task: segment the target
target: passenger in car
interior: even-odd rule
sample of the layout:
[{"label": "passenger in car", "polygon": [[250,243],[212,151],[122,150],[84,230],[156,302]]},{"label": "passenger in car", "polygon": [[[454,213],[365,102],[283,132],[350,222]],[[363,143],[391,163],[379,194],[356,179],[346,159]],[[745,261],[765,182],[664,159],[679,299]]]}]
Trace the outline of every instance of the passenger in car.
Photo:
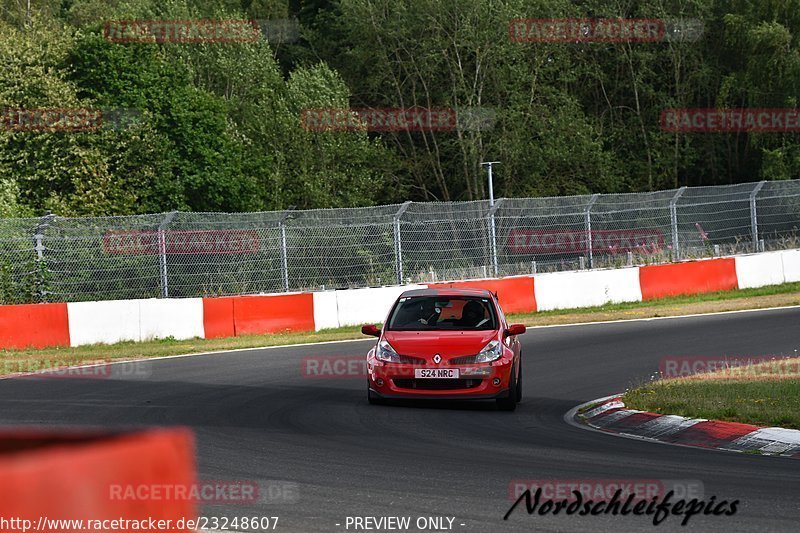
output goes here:
[{"label": "passenger in car", "polygon": [[456,324],[461,327],[472,328],[477,327],[481,321],[483,321],[485,314],[485,310],[482,304],[476,300],[470,300],[465,305],[462,312],[462,317]]}]

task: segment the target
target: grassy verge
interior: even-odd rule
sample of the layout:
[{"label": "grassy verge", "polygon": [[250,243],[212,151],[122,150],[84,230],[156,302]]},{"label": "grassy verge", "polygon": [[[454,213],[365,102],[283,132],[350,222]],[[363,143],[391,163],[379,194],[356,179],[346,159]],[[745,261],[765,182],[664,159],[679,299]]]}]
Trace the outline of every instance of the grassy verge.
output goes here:
[{"label": "grassy verge", "polygon": [[783,359],[750,366],[726,369],[715,372],[679,378],[656,381],[636,388],[626,393],[624,400],[627,407],[658,413],[679,415],[688,417],[741,422],[762,426],[773,426],[800,429],[800,359]]},{"label": "grassy verge", "polygon": [[[97,345],[72,348],[58,348],[15,350],[0,350],[0,375],[85,363],[155,357],[202,352],[363,338],[358,327],[347,327],[317,332],[271,334],[207,340],[203,339],[181,340],[168,339],[139,343],[127,342],[110,345]],[[800,305],[800,282],[778,286],[664,299],[645,303],[611,304],[599,307],[570,310],[562,310],[528,314],[514,314],[509,316],[509,320],[534,326],[669,316],[793,305]]]},{"label": "grassy verge", "polygon": [[769,286],[760,288],[718,292],[698,295],[665,298],[648,302],[633,302],[607,305],[589,308],[550,311],[526,315],[510,315],[509,319],[520,319],[528,325],[550,325],[582,322],[605,321],[673,316],[785,306],[800,305],[800,283],[788,283],[780,285]]},{"label": "grassy verge", "polygon": [[55,348],[16,350],[0,350],[0,375],[5,375],[72,365],[144,358],[153,358],[183,354],[297,344],[312,342],[321,342],[363,338],[358,327],[347,327],[311,333],[284,333],[261,335],[252,335],[228,338],[177,340],[171,338],[145,342],[123,342],[110,345],[101,344],[71,348]]}]

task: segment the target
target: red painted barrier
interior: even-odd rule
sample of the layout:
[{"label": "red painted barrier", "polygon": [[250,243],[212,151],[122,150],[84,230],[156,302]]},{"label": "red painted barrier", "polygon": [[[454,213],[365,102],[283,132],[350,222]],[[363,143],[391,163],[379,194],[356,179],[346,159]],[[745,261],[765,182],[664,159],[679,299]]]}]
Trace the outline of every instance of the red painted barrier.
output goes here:
[{"label": "red painted barrier", "polygon": [[[203,298],[203,322],[205,338],[220,338],[248,334],[262,334],[289,331],[311,331],[315,330],[313,294],[309,293]],[[727,258],[661,265],[647,266],[639,268],[639,278],[643,299],[647,301],[672,296],[732,290],[738,289],[735,258]],[[35,304],[25,305],[0,306],[0,349],[57,346],[69,346],[70,341],[67,304]],[[506,313],[530,313],[538,310],[534,289],[535,276],[518,276],[505,278],[434,283],[427,285],[431,287],[482,288],[496,292]]]},{"label": "red painted barrier", "polygon": [[236,335],[272,333],[287,331],[314,331],[313,293],[292,294],[263,296],[242,296],[234,299],[234,319]]},{"label": "red painted barrier", "polygon": [[438,287],[459,288],[475,288],[486,289],[497,293],[498,299],[505,313],[525,313],[537,311],[534,289],[534,278],[530,276],[504,278],[427,284],[432,288]]},{"label": "red painted barrier", "polygon": [[205,338],[208,339],[215,338],[232,337],[236,335],[234,316],[234,297],[223,297],[219,298],[203,298],[203,318]]},{"label": "red painted barrier", "polygon": [[738,289],[738,284],[734,258],[728,258],[680,263],[640,267],[639,274],[643,300],[652,300],[672,296],[697,294]]},{"label": "red painted barrier", "polygon": [[683,445],[696,446],[710,448],[717,448],[760,429],[759,427],[753,425],[733,422],[717,421],[704,421],[677,432],[661,439],[667,442],[675,442]]},{"label": "red painted barrier", "polygon": [[53,346],[70,346],[67,305],[63,303],[54,304],[31,304],[0,306],[0,349],[7,348],[41,348]]},{"label": "red painted barrier", "polygon": [[[192,434],[183,428],[117,435],[68,434],[37,431],[16,432],[0,431],[0,518],[30,520],[30,531],[36,530],[57,533],[79,531],[130,531],[147,529],[118,525],[114,528],[111,520],[171,520],[173,525],[168,531],[191,531],[186,527],[179,527],[179,520],[191,520],[197,517],[196,501],[190,499],[153,497],[154,491],[164,487],[192,487],[195,483],[194,447]],[[129,487],[146,489],[148,497],[123,498],[119,496],[121,490]],[[107,521],[108,527],[83,527],[98,520]],[[82,520],[90,523],[53,523],[59,520]],[[10,531],[24,530],[7,524]]]}]

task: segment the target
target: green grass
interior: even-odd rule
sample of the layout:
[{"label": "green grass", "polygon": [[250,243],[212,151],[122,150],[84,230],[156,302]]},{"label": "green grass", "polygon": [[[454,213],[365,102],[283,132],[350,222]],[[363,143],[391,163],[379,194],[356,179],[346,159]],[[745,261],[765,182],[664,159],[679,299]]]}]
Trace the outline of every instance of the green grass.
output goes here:
[{"label": "green grass", "polygon": [[800,429],[800,376],[798,379],[764,380],[668,380],[640,386],[625,394],[624,401],[629,408],[657,413],[678,415],[687,417],[740,422],[763,426],[770,426]]},{"label": "green grass", "polygon": [[[11,350],[0,350],[0,375],[41,368],[48,368],[92,362],[159,357],[171,355],[318,342],[366,338],[360,332],[360,327],[345,327],[317,332],[287,333],[243,336],[223,339],[159,340],[139,343],[127,342],[110,345],[97,345],[72,348],[58,348]],[[509,315],[509,320],[530,326],[606,320],[620,320],[645,317],[664,316],[770,306],[800,304],[800,282],[776,286],[692,296],[673,297],[649,302],[612,304],[590,308]]]}]

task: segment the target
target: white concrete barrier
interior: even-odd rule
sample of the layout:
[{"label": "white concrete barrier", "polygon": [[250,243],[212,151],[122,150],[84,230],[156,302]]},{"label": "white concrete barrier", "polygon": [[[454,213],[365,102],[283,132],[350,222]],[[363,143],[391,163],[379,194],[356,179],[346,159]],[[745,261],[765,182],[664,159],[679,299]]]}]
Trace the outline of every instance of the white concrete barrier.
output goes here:
[{"label": "white concrete barrier", "polygon": [[769,253],[735,256],[735,265],[739,289],[754,288],[772,285],[776,285],[784,283],[784,269],[782,257],[782,252],[769,252]]},{"label": "white concrete barrier", "polygon": [[356,289],[340,291],[336,291],[339,326],[346,326],[380,322],[384,321],[391,307],[401,293],[408,290],[426,288],[425,284],[402,286]]},{"label": "white concrete barrier", "polygon": [[171,337],[178,339],[204,338],[203,313],[203,298],[187,298],[185,299],[159,299],[139,300],[140,312],[140,340],[144,341]]},{"label": "white concrete barrier", "polygon": [[201,298],[165,299],[104,301],[68,303],[70,342],[71,346],[77,346],[101,343],[111,344],[124,341],[143,341],[171,337],[178,339],[204,338],[203,315],[203,302]]},{"label": "white concrete barrier", "polygon": [[800,250],[789,250],[781,252],[782,257],[784,276],[784,281],[788,283],[791,282],[800,282]]},{"label": "white concrete barrier", "polygon": [[340,328],[337,303],[337,295],[336,291],[326,291],[322,292],[313,292],[313,306],[315,330],[319,331],[323,329]]},{"label": "white concrete barrier", "polygon": [[110,344],[125,341],[140,341],[140,329],[139,302],[135,300],[120,300],[116,301],[83,302],[68,303],[70,346],[77,346],[104,343]]},{"label": "white concrete barrier", "polygon": [[633,302],[642,300],[639,278],[639,267],[612,270],[578,271],[548,273],[535,276],[534,286],[537,308],[540,311],[598,306],[608,303]]}]

